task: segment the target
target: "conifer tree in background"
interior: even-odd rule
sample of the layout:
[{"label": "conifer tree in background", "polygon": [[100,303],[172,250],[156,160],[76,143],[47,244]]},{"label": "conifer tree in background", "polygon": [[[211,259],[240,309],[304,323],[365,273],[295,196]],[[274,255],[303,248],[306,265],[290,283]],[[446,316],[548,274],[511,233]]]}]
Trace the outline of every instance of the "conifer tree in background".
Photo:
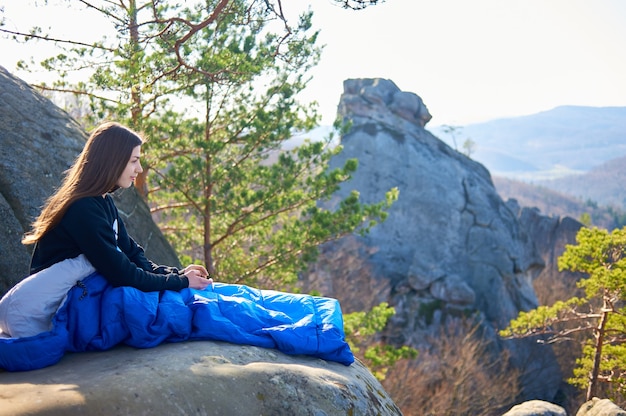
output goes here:
[{"label": "conifer tree in background", "polygon": [[[117,120],[145,133],[150,139],[143,148],[146,179],[138,182],[136,187],[146,197],[164,233],[185,261],[203,261],[218,280],[285,289],[294,283],[297,271],[314,258],[319,244],[356,230],[364,232],[386,216],[385,210],[396,196],[394,190],[379,204],[361,205],[357,193],[336,203],[333,211],[320,208],[317,202],[328,199],[358,166],[356,160],[349,160],[342,169],[327,170],[328,159],[340,149],[330,146],[331,140],[307,142],[289,151],[283,145],[295,134],[312,129],[319,120],[315,105],[301,105],[297,95],[306,87],[308,70],[319,61],[320,48],[316,46],[317,32],[311,31],[311,12],[301,15],[294,26],[284,18],[281,2],[230,0],[214,0],[186,3],[149,0],[120,0],[112,2],[81,1],[86,8],[98,11],[114,28],[115,37],[88,44],[73,40],[60,43],[67,49],[42,63],[46,69],[60,74],[55,84],[40,86],[45,90],[70,92],[88,98],[91,111],[85,127],[89,128],[105,119]],[[89,68],[92,72],[87,81],[72,85],[67,76],[73,68]],[[52,39],[37,29],[30,36]]]},{"label": "conifer tree in background", "polygon": [[[311,14],[304,15],[295,27],[289,28],[289,36],[272,34],[272,24],[285,23],[280,18],[272,22],[273,13],[264,2],[231,1],[227,10],[219,14],[214,23],[187,40],[183,48],[176,48],[176,39],[167,49],[178,49],[177,58],[186,68],[184,99],[202,104],[202,120],[191,123],[197,126],[192,145],[175,144],[168,138],[155,144],[164,146],[157,154],[175,155],[155,163],[157,189],[173,189],[171,193],[161,192],[156,210],[164,210],[166,222],[176,237],[173,241],[180,241],[179,252],[202,259],[221,280],[230,279],[238,283],[258,284],[259,277],[292,284],[296,271],[314,258],[317,245],[362,226],[364,220],[384,218],[383,208],[392,200],[369,206],[359,204],[357,193],[341,202],[333,212],[317,208],[317,202],[329,198],[356,167],[355,159],[331,173],[326,170],[329,159],[335,152],[328,141],[306,143],[291,151],[284,151],[283,144],[296,132],[311,129],[319,121],[313,109],[298,103],[296,95],[306,87],[306,71],[317,62],[319,51],[315,46],[317,33],[309,34]],[[202,21],[203,9],[183,11],[185,18],[169,26],[167,36],[179,39],[178,31],[185,32],[189,22]],[[375,222],[364,224],[364,231]]]},{"label": "conifer tree in background", "polygon": [[577,366],[572,377],[567,381],[586,390],[586,400],[605,394],[622,406],[626,397],[626,228],[612,230],[581,228],[576,237],[577,245],[567,245],[565,251],[558,261],[559,269],[584,273],[587,277],[578,282],[579,287],[583,288],[585,295],[558,302],[551,306],[541,306],[528,312],[521,312],[500,335],[521,337],[534,336],[545,337],[545,342],[569,341],[575,334],[582,333],[588,334],[582,356],[577,361]]}]

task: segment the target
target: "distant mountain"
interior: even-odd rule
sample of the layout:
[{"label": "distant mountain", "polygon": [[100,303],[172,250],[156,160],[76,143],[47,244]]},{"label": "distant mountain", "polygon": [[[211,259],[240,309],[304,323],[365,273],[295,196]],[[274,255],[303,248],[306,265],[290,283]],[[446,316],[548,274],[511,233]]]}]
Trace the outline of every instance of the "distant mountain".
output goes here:
[{"label": "distant mountain", "polygon": [[605,206],[610,206],[626,210],[626,156],[622,156],[608,161],[592,169],[587,173],[579,175],[573,175],[551,180],[539,181],[537,183],[542,186],[563,193],[574,196],[589,202]]},{"label": "distant mountain", "polygon": [[462,152],[464,142],[469,138],[475,143],[475,149],[470,157],[483,164],[494,175],[529,181],[550,179],[585,172],[603,163],[620,156],[626,156],[626,107],[597,107],[563,106],[532,115],[499,119],[487,122],[461,126],[455,130],[456,136],[453,140],[450,134],[446,133],[443,126],[434,127],[429,130],[451,146]]},{"label": "distant mountain", "polygon": [[496,176],[492,178],[497,191],[503,200],[514,199],[523,207],[537,207],[542,215],[554,217],[570,217],[580,221],[584,215],[588,215],[592,225],[610,230],[626,225],[626,216],[623,209],[607,207],[590,200],[566,194],[538,184],[534,184],[507,178]]}]

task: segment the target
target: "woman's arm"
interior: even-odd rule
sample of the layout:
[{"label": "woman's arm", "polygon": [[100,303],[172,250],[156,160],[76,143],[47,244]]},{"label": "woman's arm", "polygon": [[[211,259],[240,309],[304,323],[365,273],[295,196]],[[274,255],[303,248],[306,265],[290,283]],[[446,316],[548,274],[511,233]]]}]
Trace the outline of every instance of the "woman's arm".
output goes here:
[{"label": "woman's arm", "polygon": [[70,206],[61,223],[94,267],[114,286],[131,286],[144,291],[176,290],[177,291],[189,286],[189,278],[176,272],[164,274],[158,274],[145,270],[130,260],[127,254],[117,244],[113,222],[116,216],[114,212],[108,212],[106,200],[100,201],[95,198],[83,198]]},{"label": "woman's arm", "polygon": [[132,262],[144,270],[158,274],[164,274],[175,273],[186,276],[189,281],[189,287],[199,289],[203,289],[212,282],[212,278],[208,284],[205,280],[208,278],[208,272],[204,266],[193,264],[188,266],[182,270],[172,266],[157,265],[146,257],[143,248],[134,241],[127,231],[124,223],[120,217],[112,201],[109,201],[116,213],[118,228],[117,243],[120,248],[129,258]]},{"label": "woman's arm", "polygon": [[171,266],[159,265],[148,259],[145,255],[144,249],[132,239],[128,233],[124,223],[118,216],[118,232],[117,243],[121,250],[127,255],[131,262],[142,268],[144,270],[159,274],[167,274],[172,273],[183,274],[177,267]]}]

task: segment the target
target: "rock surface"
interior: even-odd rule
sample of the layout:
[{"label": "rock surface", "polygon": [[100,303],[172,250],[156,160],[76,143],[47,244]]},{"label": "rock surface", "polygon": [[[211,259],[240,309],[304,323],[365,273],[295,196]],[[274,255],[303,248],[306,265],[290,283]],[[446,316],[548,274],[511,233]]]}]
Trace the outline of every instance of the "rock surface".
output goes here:
[{"label": "rock surface", "polygon": [[609,399],[601,399],[594,397],[589,401],[583,404],[576,414],[576,416],[626,416],[626,412],[615,404]]},{"label": "rock surface", "polygon": [[531,400],[512,407],[512,408],[501,416],[567,416],[567,412],[561,407],[555,404],[549,402],[538,400]]},{"label": "rock surface", "polygon": [[349,367],[339,364],[308,357],[285,355],[276,350],[204,341],[164,344],[152,349],[135,349],[123,346],[103,352],[69,354],[54,366],[35,371],[14,373],[0,372],[0,415],[120,415],[209,415],[268,416],[401,415],[401,413],[379,383],[365,367],[357,361]]},{"label": "rock surface", "polygon": [[507,205],[518,217],[520,223],[534,242],[536,247],[546,266],[537,276],[534,280],[534,284],[554,289],[540,300],[540,304],[551,305],[558,300],[565,300],[559,297],[566,293],[570,296],[582,295],[582,290],[576,287],[576,282],[585,276],[581,273],[558,270],[558,259],[564,252],[567,244],[576,244],[576,236],[583,224],[573,218],[541,215],[540,211],[536,208],[520,208],[515,200],[508,200]]},{"label": "rock surface", "polygon": [[[558,258],[564,253],[566,244],[575,244],[576,233],[584,226],[578,221],[569,217],[549,217],[541,214],[538,209],[526,207],[522,209],[517,208],[514,201],[509,200],[506,205],[515,213],[519,213],[518,217],[521,224],[535,244],[537,250],[541,256],[546,266],[540,275],[549,271],[553,272],[557,270],[557,264]],[[576,280],[581,277],[579,275]]]},{"label": "rock surface", "polygon": [[[30,259],[30,247],[23,246],[20,241],[39,211],[45,200],[61,182],[62,174],[71,164],[83,147],[87,136],[81,127],[65,112],[43,97],[21,80],[13,76],[0,65],[0,296],[16,283],[27,276]],[[179,265],[178,258],[150,216],[148,207],[134,190],[117,191],[115,197],[120,213],[124,218],[130,234],[145,248],[147,257],[158,263],[170,265]]]},{"label": "rock surface", "polygon": [[[385,332],[386,340],[397,345],[405,344],[421,348],[427,333],[444,324],[449,317],[477,313],[481,316],[485,333],[494,341],[493,345],[512,350],[512,360],[524,370],[524,399],[552,400],[560,382],[560,372],[549,348],[542,348],[530,340],[502,342],[493,330],[505,327],[521,311],[532,309],[538,305],[532,282],[544,267],[544,261],[516,216],[496,192],[489,173],[483,166],[451,148],[423,127],[430,117],[421,99],[397,100],[404,95],[392,81],[379,79],[352,79],[344,82],[344,91],[339,104],[339,115],[353,124],[351,130],[341,138],[342,151],[331,160],[331,167],[342,166],[347,159],[356,158],[359,162],[358,170],[338,194],[343,197],[357,189],[363,202],[372,203],[384,200],[385,192],[394,187],[399,188],[399,198],[391,208],[387,220],[373,228],[365,237],[350,237],[325,246],[320,260],[302,279],[305,290],[317,289],[340,300],[344,311],[364,310],[384,301],[395,307],[396,312]],[[353,288],[358,285],[369,289],[369,296]],[[339,281],[343,274],[345,283]]]}]

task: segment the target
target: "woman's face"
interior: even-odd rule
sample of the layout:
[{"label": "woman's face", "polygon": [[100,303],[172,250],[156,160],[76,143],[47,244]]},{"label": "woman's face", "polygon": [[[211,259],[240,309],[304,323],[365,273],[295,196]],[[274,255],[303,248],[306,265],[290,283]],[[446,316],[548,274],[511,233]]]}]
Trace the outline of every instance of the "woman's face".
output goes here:
[{"label": "woman's face", "polygon": [[133,150],[130,158],[128,162],[126,167],[117,181],[117,185],[121,188],[129,188],[133,183],[136,178],[143,170],[140,162],[141,150],[141,146],[136,146]]}]

